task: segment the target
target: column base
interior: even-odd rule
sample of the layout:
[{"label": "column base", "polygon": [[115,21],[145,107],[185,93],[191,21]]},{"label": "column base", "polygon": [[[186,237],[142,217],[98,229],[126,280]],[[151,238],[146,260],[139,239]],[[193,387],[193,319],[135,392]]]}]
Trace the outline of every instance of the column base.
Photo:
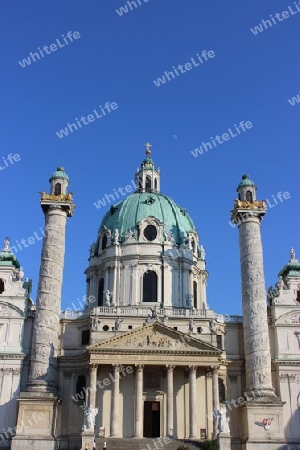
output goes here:
[{"label": "column base", "polygon": [[95,440],[95,436],[93,431],[83,431],[81,435],[82,439],[82,443],[81,448],[83,450],[93,450]]},{"label": "column base", "polygon": [[47,450],[55,450],[58,448],[57,443],[56,432],[57,408],[60,400],[51,393],[46,394],[44,393],[23,392],[18,399],[19,405],[16,433],[11,442],[11,450],[24,450],[29,448],[32,450],[40,450],[41,448]]},{"label": "column base", "polygon": [[282,444],[285,442],[283,426],[283,409],[284,403],[277,397],[260,397],[247,402],[241,406],[242,432],[243,450],[272,450],[283,449]]}]

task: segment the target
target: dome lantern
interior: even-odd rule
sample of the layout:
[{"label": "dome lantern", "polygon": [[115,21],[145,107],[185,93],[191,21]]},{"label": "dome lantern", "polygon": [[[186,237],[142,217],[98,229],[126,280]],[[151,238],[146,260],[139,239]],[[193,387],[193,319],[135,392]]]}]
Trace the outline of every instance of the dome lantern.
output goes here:
[{"label": "dome lantern", "polygon": [[137,192],[160,192],[160,173],[155,168],[153,160],[151,158],[152,146],[148,141],[145,145],[146,149],[145,154],[146,152],[146,157],[143,161],[140,169],[138,169],[135,175],[135,180],[137,188]]}]

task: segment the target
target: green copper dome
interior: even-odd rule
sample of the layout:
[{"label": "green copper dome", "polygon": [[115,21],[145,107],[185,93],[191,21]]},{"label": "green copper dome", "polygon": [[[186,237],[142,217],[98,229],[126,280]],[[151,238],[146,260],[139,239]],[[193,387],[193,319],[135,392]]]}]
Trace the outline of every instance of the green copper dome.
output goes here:
[{"label": "green copper dome", "polygon": [[65,172],[63,167],[57,167],[57,169],[52,175],[49,181],[50,182],[54,179],[60,178],[61,179],[67,179],[65,180],[69,181],[69,177],[68,176]]},{"label": "green copper dome", "polygon": [[113,232],[114,230],[119,229],[120,240],[122,243],[126,232],[136,229],[137,224],[142,220],[150,216],[154,217],[164,224],[164,233],[171,233],[177,244],[183,243],[181,238],[187,238],[187,232],[195,231],[195,227],[192,220],[186,211],[178,205],[169,197],[160,193],[149,192],[137,192],[132,194],[124,200],[112,206],[103,219],[100,228],[105,227]]},{"label": "green copper dome", "polygon": [[238,188],[239,189],[241,187],[253,186],[254,187],[255,185],[253,181],[251,180],[249,176],[245,174],[245,175],[242,176],[242,181],[239,183]]}]

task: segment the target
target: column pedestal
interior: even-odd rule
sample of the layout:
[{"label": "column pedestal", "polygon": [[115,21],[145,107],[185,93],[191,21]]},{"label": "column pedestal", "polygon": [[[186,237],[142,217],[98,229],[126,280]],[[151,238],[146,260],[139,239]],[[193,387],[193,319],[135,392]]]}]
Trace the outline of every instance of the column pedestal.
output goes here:
[{"label": "column pedestal", "polygon": [[[277,398],[274,402],[270,402],[270,397],[268,400],[264,399],[255,399],[246,403],[239,408],[241,408],[242,428],[243,450],[277,450],[280,448],[285,448],[286,442],[283,438],[284,434],[283,425],[283,407],[284,403],[279,403]],[[266,425],[264,425],[264,419],[266,419]]]},{"label": "column pedestal", "polygon": [[19,400],[19,407],[17,425],[16,430],[17,434],[12,438],[11,445],[11,450],[27,450],[29,445],[32,450],[57,450],[58,446],[55,434],[56,422],[58,415],[59,399],[52,394],[24,392],[20,394]]},{"label": "column pedestal", "polygon": [[225,435],[227,434],[220,433],[217,439],[218,450],[231,450],[231,439],[230,435]]}]

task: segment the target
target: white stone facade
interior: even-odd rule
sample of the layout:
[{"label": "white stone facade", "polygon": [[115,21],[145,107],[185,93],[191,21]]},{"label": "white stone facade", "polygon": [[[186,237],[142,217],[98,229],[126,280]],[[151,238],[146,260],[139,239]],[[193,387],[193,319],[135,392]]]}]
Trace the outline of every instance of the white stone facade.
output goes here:
[{"label": "white stone facade", "polygon": [[[0,448],[43,450],[77,450],[96,439],[158,437],[201,440],[219,437],[220,449],[247,450],[254,448],[264,450],[300,450],[300,265],[293,252],[275,287],[265,291],[260,230],[260,215],[264,213],[263,205],[256,201],[254,184],[241,192],[233,214],[246,210],[248,216],[240,222],[240,237],[243,311],[244,317],[220,315],[208,308],[206,297],[207,274],[204,250],[195,229],[184,229],[180,238],[167,230],[162,220],[151,215],[138,221],[136,229],[124,230],[102,226],[90,251],[89,265],[85,272],[87,284],[85,308],[81,311],[61,310],[61,290],[64,259],[65,220],[72,215],[72,197],[67,192],[68,178],[60,167],[52,177],[50,195],[43,193],[41,202],[45,215],[45,233],[36,312],[29,297],[31,283],[22,281],[23,273],[9,262],[8,251],[0,253],[0,406]],[[152,167],[149,153],[137,175],[143,196],[152,189],[154,201],[158,201],[161,174]],[[145,276],[150,270],[157,290],[150,288],[152,297],[145,293]],[[147,239],[148,225],[155,227],[156,232]],[[275,398],[262,406],[256,399]],[[13,428],[15,436],[11,439],[8,427]],[[43,381],[38,388],[32,381]],[[17,397],[19,401],[19,411],[17,415]]]}]

